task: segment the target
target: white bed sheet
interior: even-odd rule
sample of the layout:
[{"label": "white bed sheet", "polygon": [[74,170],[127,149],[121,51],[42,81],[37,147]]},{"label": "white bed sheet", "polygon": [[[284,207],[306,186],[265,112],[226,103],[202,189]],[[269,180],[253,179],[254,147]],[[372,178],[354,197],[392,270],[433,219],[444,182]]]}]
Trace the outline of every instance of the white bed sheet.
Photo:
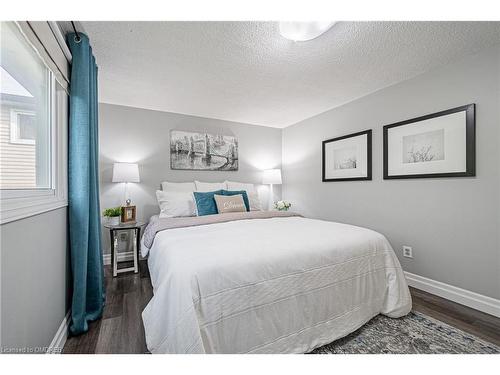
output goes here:
[{"label": "white bed sheet", "polygon": [[364,228],[332,222],[295,217],[243,220],[199,226],[165,230],[157,234],[149,253],[148,260],[154,295],[143,312],[143,319],[148,349],[153,353],[304,353],[349,334],[380,313],[395,318],[406,315],[411,309],[411,297],[400,265],[389,243],[382,234]]}]

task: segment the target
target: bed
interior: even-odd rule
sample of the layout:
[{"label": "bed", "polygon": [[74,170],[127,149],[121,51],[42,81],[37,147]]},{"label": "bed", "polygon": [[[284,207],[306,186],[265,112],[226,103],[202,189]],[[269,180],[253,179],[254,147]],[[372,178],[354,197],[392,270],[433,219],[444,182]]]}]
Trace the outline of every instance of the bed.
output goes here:
[{"label": "bed", "polygon": [[292,213],[257,211],[187,218],[152,218],[143,237],[142,255],[147,256],[154,295],[142,313],[148,349],[153,353],[305,353],[351,333],[380,313],[395,318],[406,315],[411,309],[411,297],[399,262],[386,238],[381,234],[368,229],[339,223],[305,218]]}]

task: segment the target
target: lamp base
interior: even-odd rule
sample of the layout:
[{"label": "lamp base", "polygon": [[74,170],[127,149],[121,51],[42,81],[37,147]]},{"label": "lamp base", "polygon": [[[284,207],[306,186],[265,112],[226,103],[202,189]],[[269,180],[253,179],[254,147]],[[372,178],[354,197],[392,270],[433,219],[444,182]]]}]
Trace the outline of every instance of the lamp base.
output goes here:
[{"label": "lamp base", "polygon": [[273,210],[274,204],[274,197],[273,184],[270,184],[269,196],[268,203],[268,209],[269,211]]}]

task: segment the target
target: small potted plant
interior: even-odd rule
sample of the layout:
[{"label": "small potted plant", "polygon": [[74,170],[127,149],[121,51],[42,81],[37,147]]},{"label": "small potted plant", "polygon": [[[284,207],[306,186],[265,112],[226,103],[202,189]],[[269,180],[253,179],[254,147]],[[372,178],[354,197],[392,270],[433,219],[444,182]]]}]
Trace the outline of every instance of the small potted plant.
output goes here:
[{"label": "small potted plant", "polygon": [[274,208],[279,211],[288,211],[291,206],[291,203],[287,202],[283,200],[282,200],[274,203]]},{"label": "small potted plant", "polygon": [[103,215],[107,220],[108,225],[120,225],[121,207],[115,207],[113,208],[108,208],[104,210]]}]

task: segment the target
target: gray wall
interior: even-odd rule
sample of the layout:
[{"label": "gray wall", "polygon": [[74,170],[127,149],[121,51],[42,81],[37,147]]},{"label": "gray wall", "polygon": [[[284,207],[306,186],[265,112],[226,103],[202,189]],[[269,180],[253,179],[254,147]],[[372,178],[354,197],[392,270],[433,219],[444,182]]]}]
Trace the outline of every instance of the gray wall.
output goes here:
[{"label": "gray wall", "polygon": [[[500,48],[495,48],[459,61],[382,90],[284,129],[283,134],[283,198],[292,202],[295,208],[308,216],[365,226],[381,232],[389,239],[406,271],[496,298],[500,298],[500,240],[499,236],[500,188],[500,92]],[[477,155],[477,178],[456,178],[389,180],[382,180],[382,126],[388,124],[470,103],[476,103]],[[373,181],[321,183],[321,141],[366,129],[373,129]],[[401,245],[413,246],[414,260],[409,260],[401,256]]]},{"label": "gray wall", "polygon": [[65,315],[69,308],[70,272],[67,236],[67,208],[63,208],[5,224],[0,227],[1,241],[1,343],[3,348],[24,348],[47,347],[51,342]]},{"label": "gray wall", "polygon": [[[162,181],[184,182],[197,180],[211,182],[220,182],[227,180],[260,184],[262,180],[262,169],[281,168],[282,129],[271,128],[199,117],[107,104],[100,103],[99,110],[101,189],[101,209],[122,205],[124,198],[124,184],[111,183],[113,162],[137,162],[140,167],[141,183],[129,184],[129,191],[133,202],[137,207],[138,220],[147,221],[150,216],[159,212],[155,192]],[[239,144],[239,170],[234,172],[222,171],[185,171],[171,170],[169,153],[170,133],[171,129],[209,132],[237,136]],[[268,197],[268,186],[258,186],[263,205],[267,207]],[[109,234],[103,231],[103,240],[104,252],[109,253]],[[275,199],[281,195],[281,187],[275,186]]]}]

